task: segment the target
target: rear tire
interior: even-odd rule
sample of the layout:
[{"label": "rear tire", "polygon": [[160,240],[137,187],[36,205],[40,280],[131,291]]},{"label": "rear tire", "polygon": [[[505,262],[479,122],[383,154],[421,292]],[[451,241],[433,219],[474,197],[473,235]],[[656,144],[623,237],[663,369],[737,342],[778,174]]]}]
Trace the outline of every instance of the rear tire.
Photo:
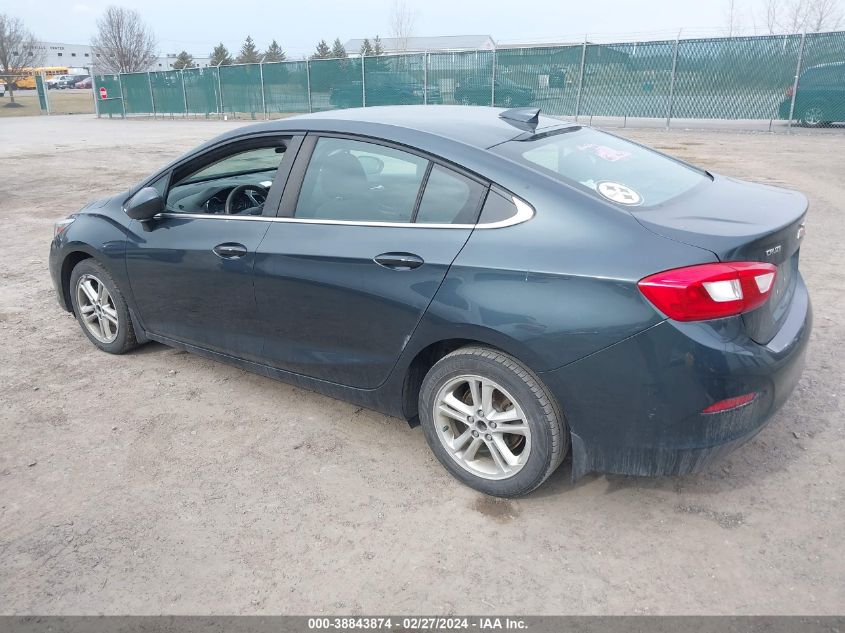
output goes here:
[{"label": "rear tire", "polygon": [[437,362],[424,378],[419,395],[419,416],[428,445],[443,466],[460,481],[479,491],[493,496],[512,497],[527,494],[543,483],[560,465],[569,448],[568,428],[556,402],[536,374],[512,356],[490,348],[471,346],[458,349]]},{"label": "rear tire", "polygon": [[103,265],[92,259],[85,259],[78,263],[71,273],[69,289],[73,311],[84,333],[99,349],[112,354],[123,354],[138,346],[128,306],[116,283]]}]

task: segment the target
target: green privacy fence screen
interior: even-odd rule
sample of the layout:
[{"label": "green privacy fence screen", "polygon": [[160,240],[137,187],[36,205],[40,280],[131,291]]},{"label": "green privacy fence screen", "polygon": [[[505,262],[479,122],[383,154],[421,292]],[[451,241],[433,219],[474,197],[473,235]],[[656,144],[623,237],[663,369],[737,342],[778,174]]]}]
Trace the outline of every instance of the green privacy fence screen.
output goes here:
[{"label": "green privacy fence screen", "polygon": [[[404,104],[471,104],[503,107],[536,106],[551,115],[660,118],[725,119],[791,119],[812,123],[845,121],[845,32],[599,44],[592,43],[522,48],[501,47],[495,50],[422,52],[350,58],[222,66],[158,72],[95,76],[98,114],[212,115],[252,118],[353,107]],[[104,100],[99,88],[107,88]]]},{"label": "green privacy fence screen", "polygon": [[181,71],[183,83],[187,105],[187,114],[202,114],[206,115],[219,112],[220,97],[217,70],[212,68],[194,68]]}]

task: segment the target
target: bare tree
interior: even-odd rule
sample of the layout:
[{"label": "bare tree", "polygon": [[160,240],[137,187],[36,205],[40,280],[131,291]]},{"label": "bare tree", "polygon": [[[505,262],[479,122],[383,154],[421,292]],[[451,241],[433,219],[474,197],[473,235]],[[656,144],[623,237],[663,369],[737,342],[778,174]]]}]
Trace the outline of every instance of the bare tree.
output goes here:
[{"label": "bare tree", "polygon": [[806,31],[807,15],[807,8],[809,4],[809,0],[793,0],[784,6],[783,15],[781,22],[781,27],[789,33],[799,33]]},{"label": "bare tree", "polygon": [[91,41],[97,71],[114,73],[147,71],[156,59],[155,51],[157,43],[152,31],[145,25],[137,11],[120,7],[110,6],[97,23],[97,34]]},{"label": "bare tree", "polygon": [[36,47],[36,42],[32,33],[28,31],[20,19],[0,13],[0,82],[6,82],[10,97],[10,102],[14,104],[14,97],[15,79],[25,74],[30,74],[33,68],[39,66],[41,57],[40,51]]},{"label": "bare tree", "polygon": [[815,0],[809,3],[807,14],[807,30],[811,32],[818,32],[838,29],[843,19],[843,14],[838,0]]},{"label": "bare tree", "polygon": [[734,36],[741,27],[740,21],[741,20],[739,4],[738,0],[727,0],[725,10],[726,35],[730,37]]},{"label": "bare tree", "polygon": [[404,0],[394,0],[391,11],[390,22],[391,36],[395,39],[397,52],[407,51],[408,45],[408,40],[412,36],[416,19],[416,12],[405,4]]},{"label": "bare tree", "polygon": [[843,12],[840,4],[841,0],[764,0],[765,21],[770,34],[785,33],[817,32],[837,29],[843,23]]},{"label": "bare tree", "polygon": [[768,35],[772,35],[779,32],[779,22],[782,0],[764,0],[764,4],[763,9],[764,13],[763,18]]}]

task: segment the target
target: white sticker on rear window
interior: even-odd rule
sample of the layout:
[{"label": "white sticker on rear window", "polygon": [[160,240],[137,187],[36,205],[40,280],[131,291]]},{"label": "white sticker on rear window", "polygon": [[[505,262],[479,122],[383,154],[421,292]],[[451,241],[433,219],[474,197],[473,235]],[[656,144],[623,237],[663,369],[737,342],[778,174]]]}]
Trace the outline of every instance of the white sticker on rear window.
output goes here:
[{"label": "white sticker on rear window", "polygon": [[603,181],[598,183],[597,190],[601,195],[614,202],[627,205],[638,205],[642,203],[642,197],[633,189],[620,183],[609,181]]}]

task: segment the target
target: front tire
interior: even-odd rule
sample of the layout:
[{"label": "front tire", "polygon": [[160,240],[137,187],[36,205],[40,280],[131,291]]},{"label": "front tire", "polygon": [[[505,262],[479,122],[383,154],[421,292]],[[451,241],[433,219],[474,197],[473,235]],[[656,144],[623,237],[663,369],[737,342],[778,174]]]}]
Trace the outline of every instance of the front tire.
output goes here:
[{"label": "front tire", "polygon": [[569,436],[565,420],[552,396],[534,373],[513,357],[490,348],[471,346],[456,350],[436,363],[424,378],[419,397],[419,415],[428,445],[443,466],[455,477],[470,487],[493,496],[512,497],[526,494],[538,487],[558,468],[568,450]]},{"label": "front tire", "polygon": [[83,331],[92,343],[103,351],[114,354],[123,354],[138,346],[127,303],[117,285],[107,270],[98,261],[91,259],[84,259],[75,266],[70,277],[70,296],[74,313]]}]

